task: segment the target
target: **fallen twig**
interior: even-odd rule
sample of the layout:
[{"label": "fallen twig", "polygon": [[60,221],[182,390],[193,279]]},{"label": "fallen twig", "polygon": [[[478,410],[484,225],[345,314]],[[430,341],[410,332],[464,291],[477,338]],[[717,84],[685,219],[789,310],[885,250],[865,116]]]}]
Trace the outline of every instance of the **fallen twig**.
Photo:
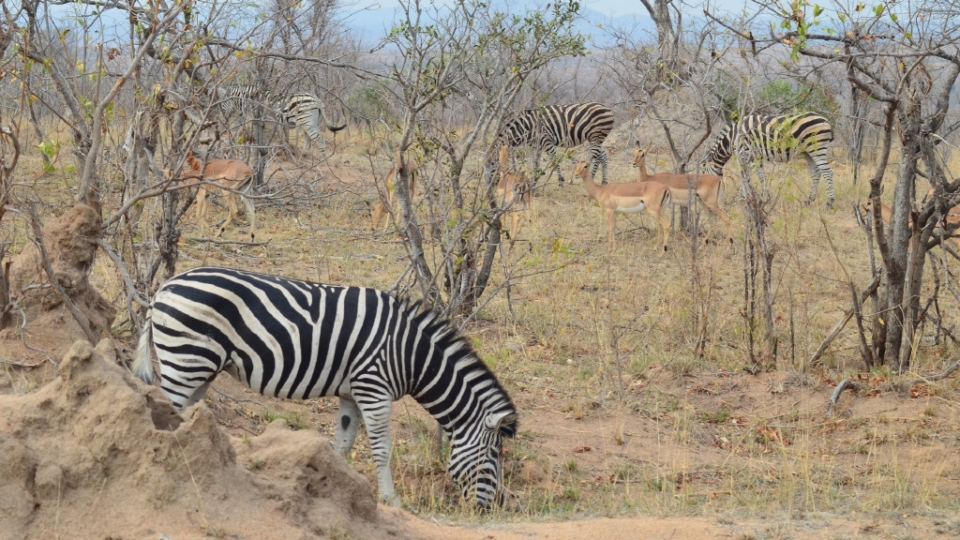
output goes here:
[{"label": "fallen twig", "polygon": [[266,408],[266,405],[251,399],[244,399],[236,398],[220,390],[214,386],[210,386],[217,394],[221,396],[229,399],[237,403],[252,403],[260,406]]},{"label": "fallen twig", "polygon": [[921,383],[937,381],[945,378],[949,376],[958,369],[960,369],[960,354],[956,354],[949,359],[954,360],[953,364],[949,366],[946,370],[938,374],[929,376],[925,376],[905,381],[908,386]]},{"label": "fallen twig", "polygon": [[263,246],[269,244],[270,240],[259,242],[220,240],[206,238],[192,237],[187,237],[188,240],[198,242],[204,242],[219,245],[229,245],[254,246]]},{"label": "fallen twig", "polygon": [[[824,340],[808,362],[809,365],[815,364],[833,341],[843,329],[848,321],[853,317],[855,309],[850,309],[845,312],[844,317],[832,330]],[[860,303],[864,301],[878,288],[880,281],[880,277],[878,274],[871,282],[865,290],[860,295]]]},{"label": "fallen twig", "polygon": [[843,379],[837,386],[833,392],[830,399],[830,404],[829,404],[826,412],[826,416],[831,417],[832,409],[837,403],[842,393],[847,389],[860,390],[862,385],[849,379]]}]

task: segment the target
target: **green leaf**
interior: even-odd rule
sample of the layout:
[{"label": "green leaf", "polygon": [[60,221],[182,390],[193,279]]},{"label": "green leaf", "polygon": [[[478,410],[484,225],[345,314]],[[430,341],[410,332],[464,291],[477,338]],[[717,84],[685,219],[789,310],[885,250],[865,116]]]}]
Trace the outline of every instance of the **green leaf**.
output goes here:
[{"label": "green leaf", "polygon": [[898,20],[898,18],[896,14],[891,12],[890,15],[890,17],[893,22],[897,22]]},{"label": "green leaf", "polygon": [[882,12],[883,14],[884,8],[885,7],[883,4],[879,4],[874,7],[873,11],[877,17],[881,16]]},{"label": "green leaf", "polygon": [[824,9],[820,6],[816,4],[814,6],[814,17],[818,17],[819,16],[823,13]]}]

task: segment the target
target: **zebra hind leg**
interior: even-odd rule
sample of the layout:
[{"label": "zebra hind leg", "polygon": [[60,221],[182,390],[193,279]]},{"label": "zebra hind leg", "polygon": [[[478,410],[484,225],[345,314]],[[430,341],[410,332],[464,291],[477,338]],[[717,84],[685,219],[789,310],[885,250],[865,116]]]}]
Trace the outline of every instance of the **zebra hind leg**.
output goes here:
[{"label": "zebra hind leg", "polygon": [[608,176],[607,176],[609,156],[605,148],[598,144],[591,146],[591,175],[595,176],[598,168],[601,168],[602,172],[602,184],[608,184]]},{"label": "zebra hind leg", "polygon": [[811,189],[807,202],[808,205],[815,200],[817,193],[821,174],[826,185],[827,193],[827,205],[828,209],[833,209],[835,198],[835,194],[833,180],[833,172],[828,163],[825,157],[818,159],[812,157],[804,153],[809,171],[810,169],[812,182]]},{"label": "zebra hind leg", "polygon": [[184,404],[181,409],[185,409],[195,404],[204,399],[207,392],[212,383],[213,379],[210,379],[205,382],[193,392],[193,393]]},{"label": "zebra hind leg", "polygon": [[347,458],[354,444],[361,418],[360,411],[357,405],[353,400],[341,397],[335,433],[335,449],[345,458]]},{"label": "zebra hind leg", "polygon": [[392,408],[392,399],[388,396],[370,396],[365,399],[358,397],[357,405],[363,418],[371,448],[371,452],[376,463],[378,482],[378,491],[380,498],[392,506],[399,507],[401,502],[395,493],[390,464],[392,445],[390,433],[390,416]]}]

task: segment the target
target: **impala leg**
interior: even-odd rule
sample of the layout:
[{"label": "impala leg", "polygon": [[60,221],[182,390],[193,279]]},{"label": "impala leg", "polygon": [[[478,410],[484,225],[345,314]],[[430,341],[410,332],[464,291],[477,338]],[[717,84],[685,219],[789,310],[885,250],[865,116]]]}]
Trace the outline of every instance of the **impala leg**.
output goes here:
[{"label": "impala leg", "polygon": [[201,237],[206,236],[206,223],[204,219],[207,203],[207,191],[202,185],[198,190],[196,201],[195,217],[198,222]]},{"label": "impala leg", "polygon": [[[372,212],[371,219],[371,232],[375,231],[386,209],[386,205],[382,201],[377,203]],[[384,228],[386,229],[386,225]]]},{"label": "impala leg", "polygon": [[666,252],[668,248],[668,242],[670,230],[671,229],[670,225],[662,215],[662,213],[658,212],[651,212],[661,228],[663,241],[662,242],[663,251]]},{"label": "impala leg", "polygon": [[241,194],[240,197],[244,205],[245,205],[247,214],[250,225],[249,231],[251,242],[253,242],[255,238],[256,219],[255,212],[255,208],[254,204],[252,200]]},{"label": "impala leg", "polygon": [[513,210],[511,218],[510,245],[512,247],[515,242],[518,235],[523,222],[523,217],[519,211]]},{"label": "impala leg", "polygon": [[715,216],[719,217],[723,222],[726,228],[727,232],[727,239],[730,244],[734,243],[733,242],[732,227],[732,222],[728,214],[726,214],[718,205],[715,209],[711,209]]},{"label": "impala leg", "polygon": [[614,210],[606,209],[607,217],[607,226],[609,238],[609,246],[611,250],[615,250],[616,246],[615,233],[615,221],[616,215]]},{"label": "impala leg", "polygon": [[217,238],[221,236],[232,222],[234,217],[238,212],[235,199],[236,194],[229,192],[224,192],[228,208],[228,217],[221,227],[217,235]]}]

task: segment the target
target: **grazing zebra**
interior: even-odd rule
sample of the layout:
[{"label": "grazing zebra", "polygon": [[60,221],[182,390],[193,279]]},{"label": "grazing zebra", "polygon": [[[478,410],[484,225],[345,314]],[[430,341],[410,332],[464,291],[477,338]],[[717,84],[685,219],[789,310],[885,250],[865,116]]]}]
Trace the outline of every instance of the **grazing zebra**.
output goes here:
[{"label": "grazing zebra", "polygon": [[825,117],[811,113],[775,116],[749,115],[736,122],[729,122],[716,138],[707,157],[706,171],[721,177],[723,167],[735,152],[776,162],[786,162],[800,153],[805,158],[812,177],[812,186],[807,203],[815,201],[821,173],[827,186],[828,207],[832,208],[835,198],[832,170],[827,161],[828,145],[833,139],[833,129]]},{"label": "grazing zebra", "polygon": [[450,474],[458,483],[464,496],[485,508],[502,496],[502,438],[516,434],[517,412],[507,393],[465,340],[459,336],[431,310],[418,313],[418,305],[401,301],[383,292],[367,288],[334,286],[223,268],[193,268],[167,281],[155,295],[136,353],[133,371],[139,378],[152,385],[154,374],[150,359],[150,342],[152,338],[160,362],[161,390],[180,410],[201,400],[218,372],[224,371],[266,396],[301,399],[335,395],[341,399],[334,445],[345,456],[351,452],[361,417],[365,424],[377,470],[379,495],[397,505],[389,464],[391,449],[389,425],[392,402],[411,394],[438,422],[451,439]]},{"label": "grazing zebra", "polygon": [[221,110],[227,119],[238,111],[244,116],[250,103],[254,103],[261,99],[264,107],[276,114],[279,124],[285,129],[300,127],[308,136],[308,142],[319,139],[321,134],[319,125],[321,118],[329,131],[335,133],[345,128],[346,124],[338,126],[331,125],[327,118],[321,101],[313,94],[301,93],[273,98],[270,92],[261,93],[258,87],[251,85],[236,85],[225,87],[218,87],[217,92]]},{"label": "grazing zebra", "polygon": [[[540,151],[545,151],[556,157],[557,146],[571,147],[589,143],[591,155],[591,174],[595,174],[598,166],[602,165],[602,183],[607,184],[608,155],[602,144],[611,130],[614,122],[612,111],[606,106],[596,103],[582,103],[569,105],[549,106],[520,112],[504,124],[496,137],[494,149],[504,144],[510,147],[529,145]],[[495,173],[497,165],[494,154],[487,167]],[[557,171],[561,184],[565,181],[558,167]],[[539,169],[539,152],[534,165]]]}]

